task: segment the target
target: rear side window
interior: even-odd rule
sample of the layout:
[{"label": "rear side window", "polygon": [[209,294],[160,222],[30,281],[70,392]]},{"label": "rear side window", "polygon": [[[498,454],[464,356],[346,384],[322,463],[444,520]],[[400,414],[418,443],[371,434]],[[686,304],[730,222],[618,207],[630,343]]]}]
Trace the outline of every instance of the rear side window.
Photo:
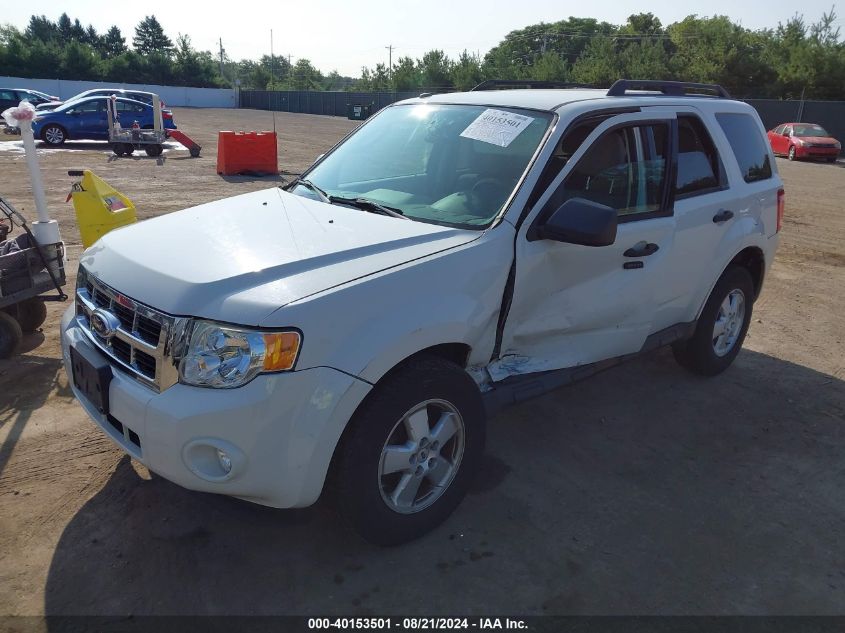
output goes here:
[{"label": "rear side window", "polygon": [[739,113],[719,113],[716,117],[729,142],[737,160],[741,172],[746,182],[753,182],[767,179],[773,177],[768,148],[758,129],[756,121],[751,115]]},{"label": "rear side window", "polygon": [[708,132],[699,118],[691,116],[684,116],[678,118],[678,169],[676,183],[676,192],[678,196],[700,194],[719,189],[724,182],[723,169],[715,146]]}]

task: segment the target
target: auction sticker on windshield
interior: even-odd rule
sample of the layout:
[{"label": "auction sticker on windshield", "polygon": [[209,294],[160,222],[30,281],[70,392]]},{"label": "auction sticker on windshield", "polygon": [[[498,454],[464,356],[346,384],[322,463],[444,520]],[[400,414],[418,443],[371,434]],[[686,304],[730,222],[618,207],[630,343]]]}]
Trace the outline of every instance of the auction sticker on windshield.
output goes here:
[{"label": "auction sticker on windshield", "polygon": [[527,127],[533,122],[534,118],[496,109],[485,109],[459,136],[488,143],[502,147],[508,147],[515,138]]}]

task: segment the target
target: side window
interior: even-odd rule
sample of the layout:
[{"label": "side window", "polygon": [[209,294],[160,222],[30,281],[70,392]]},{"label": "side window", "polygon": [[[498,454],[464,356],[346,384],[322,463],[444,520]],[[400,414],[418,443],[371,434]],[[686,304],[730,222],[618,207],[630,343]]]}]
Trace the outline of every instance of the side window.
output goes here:
[{"label": "side window", "polygon": [[96,100],[84,102],[76,106],[72,110],[75,112],[91,113],[96,112],[100,109],[101,102]]},{"label": "side window", "polygon": [[653,124],[622,127],[610,130],[597,139],[587,150],[549,201],[547,208],[552,211],[571,198],[584,198],[616,209],[620,217],[649,214],[661,210],[667,161],[669,132],[667,124]]},{"label": "side window", "polygon": [[745,181],[749,183],[767,179],[772,177],[772,170],[768,147],[759,131],[756,121],[751,115],[739,113],[719,113],[716,117],[730,144],[738,163],[741,172]]},{"label": "side window", "polygon": [[0,90],[0,100],[9,101],[15,101],[15,93],[10,90]]},{"label": "side window", "polygon": [[676,182],[676,192],[678,196],[693,195],[719,189],[724,182],[723,170],[719,156],[714,144],[702,121],[697,116],[681,116],[678,120],[678,170]]},{"label": "side window", "polygon": [[773,133],[781,135],[783,134],[785,127],[783,123],[772,130],[774,132]]}]

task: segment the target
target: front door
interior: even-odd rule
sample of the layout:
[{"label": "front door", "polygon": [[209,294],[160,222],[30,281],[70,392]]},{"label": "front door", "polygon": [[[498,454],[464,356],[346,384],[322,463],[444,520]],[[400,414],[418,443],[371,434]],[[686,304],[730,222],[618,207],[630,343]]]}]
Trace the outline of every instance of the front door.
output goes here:
[{"label": "front door", "polygon": [[[677,120],[672,112],[647,113],[639,112],[610,117],[595,127],[571,156],[529,213],[516,238],[516,262],[514,292],[502,334],[500,356],[488,367],[494,380],[521,373],[530,373],[586,364],[639,351],[649,335],[674,244],[675,223],[672,211],[672,192]],[[611,246],[591,247],[546,240],[528,240],[531,227],[544,220],[566,200],[578,197],[616,208],[619,221],[616,240]],[[565,149],[567,138],[584,138],[584,131],[575,124],[564,135],[560,145]]]}]

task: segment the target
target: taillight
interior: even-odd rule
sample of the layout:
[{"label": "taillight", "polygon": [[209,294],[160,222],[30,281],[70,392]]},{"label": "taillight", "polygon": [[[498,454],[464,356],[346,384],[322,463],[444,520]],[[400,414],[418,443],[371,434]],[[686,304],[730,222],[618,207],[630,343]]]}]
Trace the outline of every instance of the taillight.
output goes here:
[{"label": "taillight", "polygon": [[777,217],[776,232],[780,231],[782,227],[784,214],[785,210],[785,193],[784,189],[779,189],[777,195]]},{"label": "taillight", "polygon": [[168,112],[162,112],[162,115],[164,119],[172,119],[172,113]]}]

